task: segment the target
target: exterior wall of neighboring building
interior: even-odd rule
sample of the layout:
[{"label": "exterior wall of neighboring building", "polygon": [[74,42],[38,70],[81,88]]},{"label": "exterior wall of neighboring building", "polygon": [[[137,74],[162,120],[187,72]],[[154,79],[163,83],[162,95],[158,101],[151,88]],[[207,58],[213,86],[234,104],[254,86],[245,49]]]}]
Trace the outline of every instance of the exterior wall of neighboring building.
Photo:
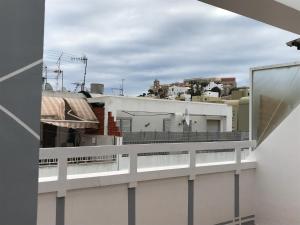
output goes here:
[{"label": "exterior wall of neighboring building", "polygon": [[223,100],[217,97],[206,96],[202,95],[203,96],[193,96],[192,99],[193,102],[201,102],[216,103],[223,103]]},{"label": "exterior wall of neighboring building", "polygon": [[249,97],[243,97],[245,98],[241,98],[239,102],[238,115],[238,131],[244,132],[248,132],[249,130]]},{"label": "exterior wall of neighboring building", "polygon": [[249,88],[240,88],[242,89],[233,90],[231,93],[231,99],[234,100],[238,100],[242,98],[243,97],[248,97],[249,95]]},{"label": "exterior wall of neighboring building", "polygon": [[[237,100],[225,100],[224,102],[229,105],[232,106],[232,130],[234,131],[238,131],[238,127],[239,113],[239,101]],[[249,122],[249,119],[248,120]]]},{"label": "exterior wall of neighboring building", "polygon": [[[185,122],[184,118],[182,114],[172,114],[174,113],[164,115],[146,114],[139,114],[134,116],[127,113],[123,111],[117,111],[116,120],[128,120],[128,123],[131,123],[130,131],[133,132],[140,132],[138,131],[149,132],[154,131],[161,132],[165,131],[166,132],[181,132],[185,131]],[[225,120],[226,122],[225,117],[216,116],[192,115],[190,117],[190,131],[195,132],[204,132],[208,131],[207,127],[207,121],[212,120],[219,121],[220,125],[220,131],[225,131],[224,128],[226,125],[224,124]],[[163,126],[167,123],[171,124],[167,128]],[[130,129],[126,129],[127,132]]]},{"label": "exterior wall of neighboring building", "polygon": [[115,119],[127,119],[131,120],[132,126],[131,131],[164,131],[164,120],[168,119],[170,122],[169,131],[174,132],[182,132],[185,130],[184,121],[186,120],[184,115],[188,110],[189,118],[191,122],[191,130],[194,131],[203,132],[207,131],[207,120],[216,120],[220,121],[220,131],[232,131],[232,107],[224,104],[203,103],[195,102],[188,102],[165,100],[148,99],[131,97],[109,96],[98,96],[88,100],[92,103],[100,102],[105,104],[105,115],[111,112]]}]

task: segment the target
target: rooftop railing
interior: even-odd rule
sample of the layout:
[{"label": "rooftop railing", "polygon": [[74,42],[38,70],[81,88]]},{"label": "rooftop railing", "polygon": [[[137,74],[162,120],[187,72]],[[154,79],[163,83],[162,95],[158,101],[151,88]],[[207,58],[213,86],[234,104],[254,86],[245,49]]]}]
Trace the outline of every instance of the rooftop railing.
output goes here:
[{"label": "rooftop railing", "polygon": [[205,142],[226,141],[240,141],[249,140],[249,132],[155,132],[157,131],[147,132],[142,131],[140,132],[123,132],[123,144],[137,144],[172,143],[196,142]]},{"label": "rooftop railing", "polygon": [[[225,142],[205,142],[161,144],[126,145],[116,146],[98,146],[70,148],[56,148],[40,149],[40,160],[51,159],[57,161],[57,174],[54,176],[45,176],[39,178],[39,193],[57,192],[58,197],[64,196],[68,190],[88,188],[94,187],[128,183],[129,187],[133,187],[140,181],[188,176],[192,180],[196,175],[234,171],[239,174],[239,170],[255,168],[257,162],[246,160],[243,156],[245,151],[255,147],[256,141],[227,141]],[[76,167],[71,159],[78,158],[96,158],[115,155],[117,168],[109,167],[109,170],[101,171],[90,171],[84,170],[80,172],[69,172]],[[147,157],[152,156],[161,152],[169,154],[164,157],[173,157],[177,155],[177,159],[181,157],[183,159],[179,163],[165,164],[150,166],[144,166],[140,163],[147,161]],[[219,151],[228,154],[234,157],[225,157],[224,160],[203,160],[202,156],[206,157],[208,153],[215,154]],[[100,167],[106,165],[100,163]]]}]

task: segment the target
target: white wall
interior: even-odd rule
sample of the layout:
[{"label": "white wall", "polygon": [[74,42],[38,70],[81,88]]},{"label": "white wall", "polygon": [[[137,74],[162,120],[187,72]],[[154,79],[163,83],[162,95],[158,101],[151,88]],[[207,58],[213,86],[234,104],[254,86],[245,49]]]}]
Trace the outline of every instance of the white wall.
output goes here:
[{"label": "white wall", "polygon": [[[144,181],[138,182],[136,189],[136,224],[141,225],[187,225],[188,219],[188,177],[182,177]],[[67,191],[65,199],[65,225],[127,225],[128,219],[128,184],[118,184],[114,185],[92,188],[85,188],[71,191]],[[234,219],[234,171],[231,172],[215,173],[196,176],[194,183],[194,224],[201,225],[212,225],[229,221]],[[240,209],[242,217],[254,215],[255,169],[242,170],[240,176]],[[56,207],[56,193],[48,193],[46,194],[39,194],[38,201],[38,225],[55,225]],[[287,224],[281,223],[284,225],[295,225],[293,224]]]},{"label": "white wall", "polygon": [[[117,117],[115,118],[126,118],[131,119],[132,123],[132,132],[146,131],[153,131],[162,132],[163,130],[163,123],[164,119],[170,119],[170,131],[173,132],[182,132],[183,130],[182,120],[185,118],[181,115],[173,115],[175,114],[165,115],[149,116],[145,115],[141,116],[132,116],[128,114],[118,111],[117,113]],[[208,117],[206,116],[200,116],[192,115],[190,117],[192,129],[193,132],[206,132],[207,130],[207,121]],[[217,117],[219,116],[212,118],[221,121],[221,129],[222,131],[225,126],[224,124],[224,120],[226,123],[226,119],[223,117]],[[147,124],[150,123],[150,125],[146,127],[145,124]]]},{"label": "white wall", "polygon": [[250,170],[245,170],[241,171],[240,176],[240,215],[241,217],[245,217],[253,215],[255,215],[255,198],[256,178],[256,170],[252,169]]},{"label": "white wall", "polygon": [[195,195],[194,209],[195,207],[194,215],[194,224],[205,225],[211,225],[221,223],[228,221],[233,220],[234,216],[234,173],[219,173],[217,174],[212,174],[197,176],[195,183],[194,195]]},{"label": "white wall", "polygon": [[56,223],[56,196],[57,196],[56,192],[52,193],[38,194],[38,204],[37,223],[39,225],[55,225]]},{"label": "white wall", "polygon": [[[114,116],[118,116],[118,111],[141,112],[164,113],[168,113],[179,114],[183,115],[187,108],[190,115],[194,115],[211,116],[217,117],[223,121],[222,123],[224,127],[222,130],[225,131],[232,131],[232,107],[228,105],[224,104],[220,104],[199,102],[190,102],[167,100],[162,100],[143,98],[132,97],[110,96],[101,96],[93,98],[87,100],[91,103],[100,102],[105,103],[105,112],[106,118],[108,112],[112,112]],[[160,125],[156,125],[162,130],[162,120]],[[105,120],[105,124],[107,124],[107,118]],[[176,130],[174,127],[174,131]],[[200,128],[203,129],[204,127]]]},{"label": "white wall", "polygon": [[[132,121],[132,132],[147,131],[156,131],[158,132],[163,131],[163,120],[169,118],[171,118],[171,115],[150,115],[146,113],[139,113],[139,115],[137,116],[133,116],[123,112],[119,110],[118,112],[117,110],[116,118],[130,118]],[[146,127],[145,125],[147,124],[150,123],[150,125]]]},{"label": "white wall", "polygon": [[187,178],[176,178],[172,179],[157,180],[144,182],[139,183],[136,192],[136,224],[141,225],[183,225],[187,224],[187,217],[188,209],[187,211],[188,195],[188,182]]},{"label": "white wall", "polygon": [[257,225],[296,225],[300,224],[300,218],[299,214],[300,210],[300,181],[299,177],[300,153],[299,149],[300,145],[300,105],[285,120],[281,125],[275,129],[271,135],[267,137],[265,141],[256,149],[256,155],[258,163],[257,174],[257,192],[256,205]]},{"label": "white wall", "polygon": [[66,225],[97,225],[95,224],[104,225],[127,225],[128,217],[128,204],[127,185],[125,184],[123,185],[117,185],[104,187],[84,189],[85,190],[78,190],[67,192],[65,207],[65,221]]}]

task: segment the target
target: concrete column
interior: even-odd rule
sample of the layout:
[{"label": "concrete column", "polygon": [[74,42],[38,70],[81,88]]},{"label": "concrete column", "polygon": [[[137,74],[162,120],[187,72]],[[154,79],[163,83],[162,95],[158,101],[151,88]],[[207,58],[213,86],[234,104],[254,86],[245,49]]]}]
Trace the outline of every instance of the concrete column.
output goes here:
[{"label": "concrete column", "polygon": [[235,174],[234,181],[234,203],[235,221],[236,225],[239,225],[240,223],[240,196],[239,179],[240,179],[239,174]]},{"label": "concrete column", "polygon": [[37,207],[38,177],[38,160],[41,94],[42,74],[43,38],[44,22],[44,0],[0,0],[0,26],[1,30],[0,41],[0,47],[1,51],[0,58],[0,147],[1,151],[0,164],[0,212],[1,224],[10,225],[27,224],[36,225]]},{"label": "concrete column", "polygon": [[194,180],[188,180],[188,225],[194,225]]},{"label": "concrete column", "polygon": [[64,225],[65,223],[65,197],[57,197],[56,200],[56,225]]},{"label": "concrete column", "polygon": [[135,225],[136,223],[136,188],[128,188],[128,225]]}]

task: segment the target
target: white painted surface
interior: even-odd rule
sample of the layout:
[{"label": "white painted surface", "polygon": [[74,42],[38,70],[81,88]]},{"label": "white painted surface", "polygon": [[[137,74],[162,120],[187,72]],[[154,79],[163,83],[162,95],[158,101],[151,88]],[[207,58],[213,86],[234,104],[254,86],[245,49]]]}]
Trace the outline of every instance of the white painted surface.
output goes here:
[{"label": "white painted surface", "polygon": [[65,211],[65,219],[66,225],[127,225],[128,217],[128,204],[127,185],[115,185],[113,186],[103,187],[72,191],[68,192],[66,196]]},{"label": "white painted surface", "polygon": [[187,219],[188,187],[188,181],[186,176],[185,178],[181,178],[158,180],[144,182],[140,182],[136,190],[136,212],[137,220],[136,224],[141,225],[182,225],[187,224]]},{"label": "white painted surface", "polygon": [[300,143],[299,133],[300,129],[300,106],[298,106],[273,132],[256,150],[258,164],[257,175],[257,191],[256,206],[257,224],[262,225],[296,225],[300,224],[300,218],[299,214],[300,210],[300,197],[299,192],[300,188],[299,171],[300,153],[299,149]]},{"label": "white painted surface", "polygon": [[191,87],[179,86],[173,85],[169,87],[168,90],[168,96],[174,96],[175,98],[181,94],[187,94],[187,93],[190,88]]},{"label": "white painted surface", "polygon": [[[213,116],[219,119],[224,121],[224,131],[232,131],[232,107],[228,105],[224,104],[220,104],[199,102],[190,102],[167,100],[154,99],[133,97],[111,96],[107,96],[103,95],[89,99],[87,100],[91,103],[100,102],[105,104],[105,124],[107,124],[107,113],[112,112],[114,117],[118,116],[120,117],[124,116],[124,113],[120,113],[120,111],[131,112],[139,112],[139,114],[142,112],[161,114],[170,114],[162,117],[167,118],[168,117],[175,121],[171,123],[174,125],[171,131],[182,131],[182,126],[176,127],[183,119],[184,113],[188,110],[190,116],[194,115],[203,117],[208,116]],[[143,117],[145,118],[140,118],[136,116],[129,116],[128,112],[126,117],[130,117],[135,118],[133,122],[134,126],[133,130],[136,131],[156,131],[162,131],[163,127],[163,121],[153,121],[153,116]],[[146,122],[151,124],[152,128],[145,128]]]},{"label": "white painted surface", "polygon": [[[138,182],[136,189],[136,208],[137,224],[142,225],[183,225],[187,224],[188,185],[188,176],[182,177],[155,180]],[[128,199],[127,184],[121,185],[113,185],[105,187],[90,188],[86,188],[70,191],[66,193],[65,217],[66,225],[127,225],[128,217]],[[234,207],[234,172],[221,173],[223,172],[196,176],[194,193],[195,195],[194,203],[195,209],[195,224],[200,224],[211,225],[233,219]],[[241,215],[246,216],[253,215],[253,181],[255,178],[255,169],[242,171],[241,178]],[[46,194],[39,194],[38,225],[55,225],[55,209],[56,193],[50,193]]]},{"label": "white painted surface", "polygon": [[255,168],[250,170],[245,170],[241,171],[240,176],[240,216],[242,217],[246,217],[251,215],[255,215],[255,201],[256,181],[256,172]]},{"label": "white painted surface", "polygon": [[54,193],[50,193],[40,194],[38,196],[38,206],[37,221],[37,225],[56,225],[56,192],[52,192]]},{"label": "white painted surface", "polygon": [[[40,179],[39,186],[39,200],[38,225],[52,225],[55,217],[55,204],[56,196],[66,198],[66,225],[96,225],[100,220],[102,225],[119,225],[127,224],[128,196],[127,190],[129,186],[137,187],[137,224],[144,225],[179,225],[186,224],[187,218],[187,209],[188,179],[196,176],[195,187],[195,215],[197,220],[204,224],[213,224],[233,219],[231,215],[233,210],[233,180],[235,172],[256,168],[256,162],[247,162],[241,163],[241,158],[237,157],[241,148],[254,146],[255,142],[245,141],[241,142],[213,142],[169,144],[102,146],[71,148],[40,149],[40,158],[58,158],[59,166],[58,179],[52,177]],[[100,173],[67,174],[66,159],[74,157],[95,156],[121,153],[130,155],[130,170],[108,171]],[[137,153],[167,152],[177,152],[182,150],[189,152],[190,158],[187,154],[174,165],[139,167]],[[201,163],[196,158],[196,150],[204,150],[229,149],[236,149],[236,161],[229,161]],[[141,160],[145,160],[143,155]]]},{"label": "white painted surface", "polygon": [[194,191],[195,199],[194,205],[195,209],[194,214],[194,224],[205,225],[211,225],[233,220],[234,216],[234,173],[230,172],[228,173],[224,173],[212,174],[197,176],[195,182],[195,187]]},{"label": "white painted surface", "polygon": [[[195,157],[197,151],[203,150],[208,151],[227,149],[235,149],[235,154],[240,155],[241,149],[255,146],[256,143],[252,141],[236,141],[232,142],[229,141],[225,142],[214,142],[163,144],[135,145],[105,146],[99,146],[67,148],[40,149],[40,159],[49,159],[58,158],[58,180],[53,180],[52,176],[50,181],[44,177],[39,184],[39,193],[57,192],[60,197],[65,196],[66,191],[83,188],[87,188],[111,185],[129,183],[129,184],[147,180],[162,179],[186,176],[193,176],[201,174],[231,171],[239,171],[243,169],[256,168],[256,162],[246,162],[241,164],[241,158],[237,156],[235,161],[218,162],[214,162],[207,164],[202,164],[195,166],[196,158],[190,158],[188,164],[161,166],[157,166],[146,168],[138,168],[138,159],[137,154],[165,152],[176,153],[182,151],[186,151],[190,156]],[[81,174],[77,178],[75,173],[72,175],[68,174],[67,159],[75,157],[91,157],[107,155],[113,154],[128,154],[130,160],[129,167],[130,169],[128,173],[123,171],[110,171],[102,173],[93,173]]]}]

